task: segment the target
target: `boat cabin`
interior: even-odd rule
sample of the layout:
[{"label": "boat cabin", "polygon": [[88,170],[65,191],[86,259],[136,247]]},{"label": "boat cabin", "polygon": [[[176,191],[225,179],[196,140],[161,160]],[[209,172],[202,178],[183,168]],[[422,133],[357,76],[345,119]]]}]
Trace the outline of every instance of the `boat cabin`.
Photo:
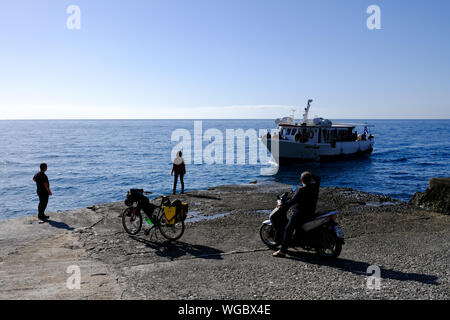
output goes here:
[{"label": "boat cabin", "polygon": [[280,140],[286,140],[292,142],[319,144],[332,144],[336,142],[343,142],[356,141],[366,139],[365,134],[359,136],[353,125],[335,124],[330,126],[304,125],[279,124],[279,136]]}]

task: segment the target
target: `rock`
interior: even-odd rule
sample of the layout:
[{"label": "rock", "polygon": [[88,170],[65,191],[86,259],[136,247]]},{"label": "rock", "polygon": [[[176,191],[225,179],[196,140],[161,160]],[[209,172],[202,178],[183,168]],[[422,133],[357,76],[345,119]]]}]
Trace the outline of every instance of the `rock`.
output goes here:
[{"label": "rock", "polygon": [[429,189],[431,189],[443,187],[450,187],[450,178],[432,178],[430,181],[429,185]]},{"label": "rock", "polygon": [[408,203],[428,210],[429,210],[450,215],[450,178],[432,178],[429,183],[429,188],[424,192],[416,192]]}]

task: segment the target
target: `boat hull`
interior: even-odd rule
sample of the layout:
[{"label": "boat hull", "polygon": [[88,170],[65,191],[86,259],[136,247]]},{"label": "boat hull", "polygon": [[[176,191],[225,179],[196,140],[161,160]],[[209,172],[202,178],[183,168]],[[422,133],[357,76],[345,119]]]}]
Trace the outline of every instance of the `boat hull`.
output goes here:
[{"label": "boat hull", "polygon": [[333,161],[346,159],[360,156],[369,155],[373,152],[374,138],[362,141],[336,142],[334,145],[330,144],[319,144],[315,143],[311,144],[280,140],[277,140],[275,144],[272,143],[273,139],[263,139],[261,140],[272,153],[272,145],[280,144],[279,145],[279,158],[280,162],[323,161]]}]

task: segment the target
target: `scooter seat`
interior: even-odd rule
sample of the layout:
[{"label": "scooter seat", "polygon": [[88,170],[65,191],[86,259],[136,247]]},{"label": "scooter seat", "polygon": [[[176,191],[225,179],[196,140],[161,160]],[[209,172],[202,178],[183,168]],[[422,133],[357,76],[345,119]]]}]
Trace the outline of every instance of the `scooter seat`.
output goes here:
[{"label": "scooter seat", "polygon": [[340,213],[336,210],[326,210],[328,211],[319,212],[317,217],[312,220],[302,225],[302,229],[306,232],[310,231],[321,225],[327,221],[328,221],[329,217],[333,215]]}]

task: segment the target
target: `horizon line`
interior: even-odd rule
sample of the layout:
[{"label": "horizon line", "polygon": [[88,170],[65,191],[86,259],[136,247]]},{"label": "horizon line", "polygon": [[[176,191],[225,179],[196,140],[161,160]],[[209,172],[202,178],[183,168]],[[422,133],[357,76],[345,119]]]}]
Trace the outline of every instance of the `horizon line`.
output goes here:
[{"label": "horizon line", "polygon": [[[272,118],[145,118],[141,119],[135,118],[43,118],[31,119],[23,118],[25,119],[15,118],[10,119],[0,119],[0,121],[72,121],[122,121],[126,120],[131,121],[136,121],[159,120],[191,120],[195,121],[204,120],[276,120]],[[450,120],[450,118],[347,118],[329,118],[329,120]]]}]

